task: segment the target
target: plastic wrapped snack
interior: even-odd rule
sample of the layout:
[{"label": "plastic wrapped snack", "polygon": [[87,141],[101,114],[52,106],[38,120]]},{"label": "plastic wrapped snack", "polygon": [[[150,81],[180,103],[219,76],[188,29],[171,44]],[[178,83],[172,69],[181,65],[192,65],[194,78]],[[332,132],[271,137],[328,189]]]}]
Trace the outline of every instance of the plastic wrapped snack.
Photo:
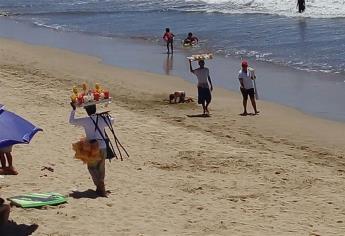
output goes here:
[{"label": "plastic wrapped snack", "polygon": [[75,158],[80,160],[84,162],[82,163],[89,164],[95,164],[96,162],[101,160],[101,154],[98,143],[97,141],[91,142],[90,141],[85,139],[86,138],[82,138],[77,142],[72,144],[72,147],[75,152]]}]

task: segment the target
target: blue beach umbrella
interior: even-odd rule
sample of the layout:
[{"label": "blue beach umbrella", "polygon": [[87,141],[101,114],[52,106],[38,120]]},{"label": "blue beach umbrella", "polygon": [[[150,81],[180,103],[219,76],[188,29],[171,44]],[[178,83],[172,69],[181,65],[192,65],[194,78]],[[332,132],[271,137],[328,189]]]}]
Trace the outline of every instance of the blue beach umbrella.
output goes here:
[{"label": "blue beach umbrella", "polygon": [[22,143],[29,143],[32,138],[38,131],[42,131],[43,130],[35,126],[28,121],[21,117],[15,114],[4,109],[4,106],[0,104],[0,148]]}]

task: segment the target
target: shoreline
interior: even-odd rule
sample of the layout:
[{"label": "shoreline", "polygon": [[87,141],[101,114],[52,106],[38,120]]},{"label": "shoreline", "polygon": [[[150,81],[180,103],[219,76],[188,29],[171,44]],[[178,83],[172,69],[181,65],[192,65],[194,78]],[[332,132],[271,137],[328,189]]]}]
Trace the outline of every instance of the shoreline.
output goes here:
[{"label": "shoreline", "polygon": [[[195,97],[196,91],[195,85],[178,77],[161,75],[137,70],[120,68],[104,64],[101,59],[61,49],[27,44],[12,40],[0,39],[0,92],[6,108],[26,118],[45,130],[33,139],[30,145],[19,145],[14,147],[14,164],[19,172],[19,176],[7,176],[0,180],[1,195],[5,198],[28,192],[40,192],[55,191],[70,196],[67,204],[38,210],[12,209],[11,217],[16,223],[28,225],[35,223],[39,226],[34,235],[158,235],[340,235],[345,227],[343,220],[345,209],[343,204],[345,163],[344,123],[317,118],[278,104],[260,100],[261,115],[241,117],[241,97],[239,93],[216,87],[210,108],[213,115],[209,118],[191,118],[186,115],[198,115],[202,108],[194,104],[184,104],[170,105],[166,100],[168,94],[176,88],[182,88],[191,96]],[[115,117],[115,126],[118,136],[132,157],[123,161],[114,161],[106,164],[106,184],[111,193],[109,198],[92,198],[90,192],[93,187],[85,165],[73,159],[71,145],[84,131],[68,125],[68,115],[71,109],[68,103],[72,86],[83,82],[98,83],[109,90],[114,99],[108,108]],[[53,168],[54,173],[41,169],[46,166]],[[82,110],[78,110],[78,116],[85,116]]]},{"label": "shoreline", "polygon": [[[78,33],[62,32],[36,27],[27,26],[22,23],[17,23],[12,19],[5,19],[9,22],[0,24],[1,31],[0,38],[7,34],[7,37],[26,42],[35,44],[61,48],[101,58],[104,63],[131,69],[132,68],[160,74],[170,74],[181,77],[186,80],[193,83],[195,82],[195,78],[189,73],[185,57],[191,52],[187,50],[179,50],[171,60],[165,53],[165,47],[137,41],[130,41],[87,35],[83,35]],[[340,95],[345,88],[344,78],[340,75],[328,74],[301,71],[286,67],[277,65],[272,65],[266,62],[250,61],[250,64],[256,69],[259,80],[258,87],[261,99],[285,105],[318,117],[345,122],[345,108]],[[206,63],[209,68],[215,85],[233,91],[238,91],[238,83],[235,78],[241,61],[237,58],[226,58],[218,57]],[[82,42],[76,45],[75,41]]]}]

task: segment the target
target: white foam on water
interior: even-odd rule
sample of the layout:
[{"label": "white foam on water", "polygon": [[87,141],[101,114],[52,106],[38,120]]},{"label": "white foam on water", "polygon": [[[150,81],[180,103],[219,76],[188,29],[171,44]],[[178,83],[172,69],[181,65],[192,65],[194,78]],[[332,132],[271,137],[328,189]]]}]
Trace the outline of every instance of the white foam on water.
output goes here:
[{"label": "white foam on water", "polygon": [[306,0],[306,11],[302,14],[298,13],[296,8],[297,2],[296,0],[199,0],[201,1],[184,0],[187,2],[201,2],[206,3],[206,7],[203,9],[194,9],[197,10],[203,10],[207,12],[217,12],[226,14],[229,13],[258,13],[279,15],[291,17],[302,17],[325,18],[334,18],[345,17],[345,0]]},{"label": "white foam on water", "polygon": [[29,7],[33,3],[38,6],[42,3],[45,7],[50,2],[52,6],[56,5],[77,6],[91,6],[96,9],[99,6],[105,6],[108,8],[115,9],[120,6],[125,6],[129,9],[138,9],[139,6],[142,10],[149,9],[172,9],[184,11],[199,11],[212,13],[215,12],[226,14],[231,14],[256,13],[278,15],[292,17],[332,18],[345,18],[345,0],[306,0],[306,10],[303,14],[299,14],[296,7],[297,3],[297,0],[18,0],[13,3],[13,0],[0,0],[0,6],[11,6],[13,5],[20,6],[26,2],[30,2]]}]

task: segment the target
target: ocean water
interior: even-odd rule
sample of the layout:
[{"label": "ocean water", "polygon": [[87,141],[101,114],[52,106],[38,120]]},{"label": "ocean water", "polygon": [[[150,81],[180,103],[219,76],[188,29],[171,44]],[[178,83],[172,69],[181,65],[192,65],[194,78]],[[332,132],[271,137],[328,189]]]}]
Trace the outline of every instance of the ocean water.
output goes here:
[{"label": "ocean water", "polygon": [[0,12],[20,21],[25,21],[40,27],[47,27],[59,31],[71,31],[110,37],[129,38],[148,41],[153,44],[162,44],[161,38],[165,28],[169,26],[176,37],[176,48],[180,46],[180,42],[190,30],[201,39],[200,50],[210,51],[225,57],[231,56],[248,58],[272,63],[309,71],[319,71],[323,73],[332,73],[345,74],[345,0],[306,0],[307,11],[302,14],[297,13],[296,2],[292,0],[0,0]]}]

